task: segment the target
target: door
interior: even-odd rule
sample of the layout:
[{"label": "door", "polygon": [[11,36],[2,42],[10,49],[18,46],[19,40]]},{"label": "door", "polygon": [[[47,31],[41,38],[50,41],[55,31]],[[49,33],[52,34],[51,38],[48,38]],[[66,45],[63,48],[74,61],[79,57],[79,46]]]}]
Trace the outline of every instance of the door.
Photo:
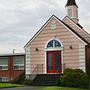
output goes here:
[{"label": "door", "polygon": [[47,73],[59,73],[57,72],[61,73],[62,70],[61,65],[61,51],[48,51],[47,54]]}]

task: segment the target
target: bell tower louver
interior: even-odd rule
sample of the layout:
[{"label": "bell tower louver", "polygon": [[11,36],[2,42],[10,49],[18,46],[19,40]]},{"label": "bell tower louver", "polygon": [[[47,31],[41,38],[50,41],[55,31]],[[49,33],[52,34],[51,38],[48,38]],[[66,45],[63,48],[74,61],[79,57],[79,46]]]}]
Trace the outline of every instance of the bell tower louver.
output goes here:
[{"label": "bell tower louver", "polygon": [[78,18],[78,7],[75,0],[68,0],[66,6],[65,5],[66,9],[66,16],[67,16],[72,19],[75,23],[78,23],[79,19]]}]

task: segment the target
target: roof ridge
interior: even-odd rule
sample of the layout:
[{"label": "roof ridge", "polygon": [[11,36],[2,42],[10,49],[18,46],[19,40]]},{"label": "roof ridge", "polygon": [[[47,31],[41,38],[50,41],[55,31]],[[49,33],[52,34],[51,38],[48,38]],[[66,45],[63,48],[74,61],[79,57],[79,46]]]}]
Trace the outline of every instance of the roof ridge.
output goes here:
[{"label": "roof ridge", "polygon": [[43,30],[42,29],[52,17],[57,17],[53,14],[41,27],[35,34],[35,35],[32,36],[32,37],[27,43],[24,47],[24,48],[31,42],[29,41],[33,41],[32,40],[35,36],[36,35],[41,31],[39,30]]},{"label": "roof ridge", "polygon": [[84,41],[89,44],[87,41],[87,40],[84,39],[81,35],[74,31],[74,29],[62,21],[66,26],[78,36]]},{"label": "roof ridge", "polygon": [[[71,19],[68,16],[66,16],[61,20],[64,21],[65,18],[67,18],[70,19],[80,29],[90,37],[89,33],[84,30],[83,27],[79,23],[76,23]],[[78,24],[79,24],[79,25]],[[80,25],[80,26],[79,25]]]},{"label": "roof ridge", "polygon": [[26,45],[27,47],[29,43],[30,44],[35,37],[36,39],[36,35],[40,34],[39,33],[47,24],[52,18],[53,17],[54,17],[64,25],[65,25],[65,27],[71,31],[73,33],[85,43],[89,43],[87,41],[76,32],[70,27],[57,17],[58,16],[53,15],[45,22],[47,23],[43,24],[43,26],[37,31],[35,35],[33,35],[33,36],[24,47],[25,49]]}]

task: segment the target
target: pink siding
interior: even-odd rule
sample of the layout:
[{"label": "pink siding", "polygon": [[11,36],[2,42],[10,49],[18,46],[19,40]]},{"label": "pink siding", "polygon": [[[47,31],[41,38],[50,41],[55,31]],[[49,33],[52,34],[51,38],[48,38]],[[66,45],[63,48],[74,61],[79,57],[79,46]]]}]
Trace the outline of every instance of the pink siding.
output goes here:
[{"label": "pink siding", "polygon": [[76,32],[81,36],[88,42],[90,43],[90,36],[87,32],[82,29],[82,30],[79,28],[74,24],[73,23],[69,18],[65,18],[63,21],[72,28],[73,28],[75,32]]},{"label": "pink siding", "polygon": [[[67,68],[79,68],[79,45],[80,41],[77,37],[64,27],[64,25],[60,24],[56,19],[56,25],[57,27],[54,34],[56,37],[58,39],[62,42],[64,46],[64,51],[63,49],[64,55],[62,56],[64,56],[63,60],[65,65],[66,65]],[[45,67],[45,55],[44,48],[47,41],[52,38],[51,21],[40,33],[30,44],[30,62],[32,69],[31,67],[31,72],[32,72],[34,68],[32,67],[34,67],[38,64],[44,64],[44,67]],[[70,49],[70,44],[73,48],[74,49]],[[40,49],[38,50],[40,51],[36,51],[36,48]],[[45,68],[44,69],[43,67],[44,70],[45,72]]]}]

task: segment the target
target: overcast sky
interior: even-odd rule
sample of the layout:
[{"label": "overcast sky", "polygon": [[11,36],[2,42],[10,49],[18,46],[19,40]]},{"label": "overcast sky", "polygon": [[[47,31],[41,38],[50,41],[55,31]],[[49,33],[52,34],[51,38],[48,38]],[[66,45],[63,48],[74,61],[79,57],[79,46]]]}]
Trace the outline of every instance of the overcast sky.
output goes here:
[{"label": "overcast sky", "polygon": [[[67,1],[68,0],[0,0],[0,51],[5,50],[3,51],[8,51],[14,49],[22,49],[24,46],[30,39],[35,33],[35,32],[39,30],[39,29],[53,14],[60,18],[62,20],[65,16],[65,5]],[[80,23],[84,28],[86,31],[90,33],[90,0],[76,0],[77,4],[79,8],[79,17]]]}]

